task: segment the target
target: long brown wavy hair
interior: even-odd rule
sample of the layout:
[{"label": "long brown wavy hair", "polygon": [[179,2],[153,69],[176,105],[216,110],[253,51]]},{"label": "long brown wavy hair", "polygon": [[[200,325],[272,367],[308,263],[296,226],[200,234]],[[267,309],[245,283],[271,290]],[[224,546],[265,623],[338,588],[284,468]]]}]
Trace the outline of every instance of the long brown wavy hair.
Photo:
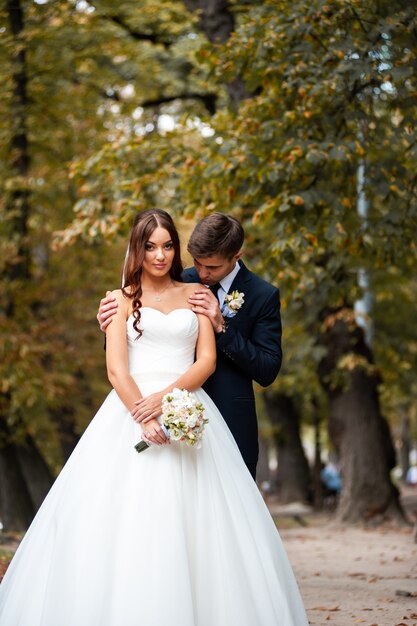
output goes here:
[{"label": "long brown wavy hair", "polygon": [[166,229],[170,236],[174,249],[174,257],[169,273],[172,280],[183,282],[182,275],[183,268],[180,253],[180,242],[178,232],[170,215],[165,211],[161,209],[151,209],[140,212],[135,218],[130,238],[128,254],[124,267],[124,287],[122,287],[122,291],[125,297],[133,300],[133,311],[134,321],[133,326],[140,338],[142,331],[139,327],[142,290],[141,281],[143,261],[145,254],[145,247],[155,229],[159,227]]}]

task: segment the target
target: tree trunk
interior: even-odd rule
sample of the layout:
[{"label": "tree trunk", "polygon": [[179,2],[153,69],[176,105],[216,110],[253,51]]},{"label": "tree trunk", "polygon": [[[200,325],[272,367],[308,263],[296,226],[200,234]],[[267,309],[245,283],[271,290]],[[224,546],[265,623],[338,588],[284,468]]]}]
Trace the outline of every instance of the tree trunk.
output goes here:
[{"label": "tree trunk", "polygon": [[33,505],[34,513],[38,510],[53,483],[54,478],[49,468],[35,443],[32,438],[28,436],[25,445],[16,446],[16,455],[18,460],[22,475],[25,481],[30,498]]},{"label": "tree trunk", "polygon": [[[24,17],[22,8],[19,0],[8,0],[7,6],[11,33],[15,43],[15,51],[12,59],[13,71],[13,93],[12,104],[14,132],[11,141],[11,161],[16,179],[21,184],[17,184],[7,200],[6,208],[11,236],[18,239],[18,256],[7,269],[7,275],[12,279],[27,279],[29,275],[30,256],[27,243],[29,212],[29,194],[27,183],[30,161],[27,128],[27,107],[28,103],[27,88],[26,51],[23,38],[24,24]],[[11,312],[14,304],[10,301]]]},{"label": "tree trunk", "polygon": [[274,438],[277,449],[278,463],[278,478],[277,482],[279,499],[282,503],[299,502],[308,502],[310,487],[310,472],[308,463],[305,455],[300,436],[300,418],[291,398],[282,394],[273,394],[267,391],[264,395],[265,404],[270,420],[274,427]]},{"label": "tree trunk", "polygon": [[402,482],[406,484],[406,479],[410,466],[410,452],[411,448],[410,441],[410,417],[403,408],[402,412],[401,427],[401,436],[400,459],[400,463],[402,474]]},{"label": "tree trunk", "polygon": [[352,309],[343,309],[328,316],[325,321],[327,330],[321,337],[321,343],[325,345],[328,351],[318,368],[321,382],[328,395],[330,413],[329,434],[340,456],[342,483],[342,491],[337,512],[338,519],[343,522],[366,522],[381,523],[385,521],[406,521],[400,504],[398,491],[391,481],[390,471],[395,465],[395,453],[388,424],[381,414],[378,393],[379,379],[372,361],[372,355],[364,340],[363,331],[355,324]]},{"label": "tree trunk", "polygon": [[264,437],[260,436],[259,439],[259,457],[257,465],[257,469],[256,473],[258,486],[259,484],[261,488],[265,483],[269,483],[271,478],[271,474],[269,466],[269,442]]},{"label": "tree trunk", "polygon": [[18,531],[26,530],[32,519],[35,511],[34,510],[26,482],[22,474],[16,451],[16,447],[12,444],[7,444],[0,449],[0,519],[4,530],[9,531],[9,530]]},{"label": "tree trunk", "polygon": [[74,418],[74,413],[72,408],[63,406],[64,407],[60,407],[59,412],[52,418],[57,425],[58,436],[62,453],[62,458],[64,463],[66,462],[78,443],[80,438],[79,434],[76,430],[76,426]]},{"label": "tree trunk", "polygon": [[53,478],[49,469],[32,440],[28,439],[26,446],[18,446],[10,442],[0,449],[0,519],[5,531],[19,531],[26,530],[29,525],[52,484]]},{"label": "tree trunk", "polygon": [[321,436],[320,438],[321,430],[320,426],[322,421],[317,416],[314,422],[315,444],[315,450],[312,482],[313,488],[313,505],[316,510],[321,510],[323,506],[323,485],[321,477],[322,465],[322,461]]},{"label": "tree trunk", "polygon": [[[200,11],[200,27],[207,37],[208,40],[213,43],[225,43],[229,38],[235,27],[235,21],[233,13],[230,10],[230,3],[226,0],[184,0],[184,3],[190,12]],[[228,83],[227,87],[231,101],[234,107],[237,107],[241,101],[250,96],[241,77],[237,76],[234,80]]]},{"label": "tree trunk", "polygon": [[[12,61],[13,69],[13,95],[11,104],[13,115],[13,132],[10,148],[10,160],[16,184],[5,200],[5,208],[6,224],[9,229],[11,240],[17,242],[16,256],[5,266],[4,278],[10,285],[7,301],[2,303],[6,317],[12,319],[15,313],[14,286],[17,280],[21,288],[30,277],[30,251],[28,241],[28,224],[30,215],[29,194],[27,183],[30,161],[27,128],[27,108],[28,104],[27,89],[26,54],[24,43],[24,18],[21,2],[17,0],[8,0],[7,7],[10,29],[15,45]],[[28,436],[25,445],[14,443],[8,424],[10,401],[9,394],[3,392],[0,405],[0,515],[4,528],[8,530],[23,530],[27,527],[50,486],[52,482],[52,475],[32,439]]]},{"label": "tree trunk", "polygon": [[12,435],[5,419],[0,419],[0,439],[3,443],[0,447],[0,519],[6,531],[16,531],[25,530],[29,525],[51,486],[53,482],[53,476],[32,438],[28,435],[24,444],[17,444],[13,442]]}]

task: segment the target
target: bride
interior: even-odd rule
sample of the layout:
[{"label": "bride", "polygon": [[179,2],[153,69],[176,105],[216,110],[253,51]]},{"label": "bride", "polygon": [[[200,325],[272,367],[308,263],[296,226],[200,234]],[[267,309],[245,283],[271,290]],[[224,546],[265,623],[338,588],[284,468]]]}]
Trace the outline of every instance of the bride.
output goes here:
[{"label": "bride", "polygon": [[[168,213],[156,209],[140,213],[134,222],[125,269],[125,288],[114,292],[119,309],[108,329],[106,356],[108,375],[113,388],[85,432],[42,505],[18,549],[0,586],[0,626],[304,626],[308,624],[299,591],[275,525],[219,411],[201,386],[215,368],[215,343],[210,320],[193,312],[187,300],[197,285],[182,283],[179,236]],[[160,399],[175,387],[193,391],[209,419],[200,449],[169,441],[157,418],[137,423],[137,408],[144,398]],[[138,455],[134,447],[141,438],[151,447]]]}]

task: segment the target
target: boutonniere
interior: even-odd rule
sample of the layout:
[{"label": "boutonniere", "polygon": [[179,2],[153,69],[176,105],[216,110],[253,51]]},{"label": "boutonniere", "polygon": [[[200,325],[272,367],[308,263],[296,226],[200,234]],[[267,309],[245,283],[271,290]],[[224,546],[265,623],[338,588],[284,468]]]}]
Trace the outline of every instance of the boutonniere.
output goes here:
[{"label": "boutonniere", "polygon": [[244,303],[244,293],[234,290],[231,294],[227,294],[224,299],[224,305],[225,313],[226,317],[234,317],[240,309]]}]

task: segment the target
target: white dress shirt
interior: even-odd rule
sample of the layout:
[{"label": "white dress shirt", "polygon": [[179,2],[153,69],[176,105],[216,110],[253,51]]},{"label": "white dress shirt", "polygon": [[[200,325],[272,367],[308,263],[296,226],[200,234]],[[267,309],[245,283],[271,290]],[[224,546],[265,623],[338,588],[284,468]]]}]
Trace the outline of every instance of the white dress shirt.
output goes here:
[{"label": "white dress shirt", "polygon": [[217,291],[217,295],[221,310],[223,305],[225,296],[229,291],[234,279],[239,271],[240,267],[239,263],[237,262],[233,270],[219,282],[220,286]]}]

